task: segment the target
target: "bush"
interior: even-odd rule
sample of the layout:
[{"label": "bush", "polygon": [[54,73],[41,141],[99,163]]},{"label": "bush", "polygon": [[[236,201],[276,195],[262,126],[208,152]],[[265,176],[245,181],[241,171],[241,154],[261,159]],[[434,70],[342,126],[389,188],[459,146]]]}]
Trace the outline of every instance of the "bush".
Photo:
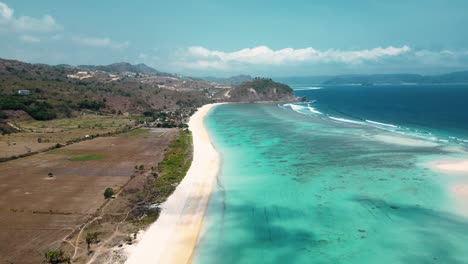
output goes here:
[{"label": "bush", "polygon": [[81,109],[85,109],[94,110],[96,111],[105,106],[104,102],[100,101],[88,100],[83,100],[78,104],[78,108]]},{"label": "bush", "polygon": [[109,187],[105,189],[104,194],[105,199],[108,199],[112,197],[115,193],[113,189]]},{"label": "bush", "polygon": [[54,264],[67,263],[71,263],[71,261],[70,257],[65,254],[63,250],[50,250],[45,253],[45,261],[46,259],[47,263]]}]

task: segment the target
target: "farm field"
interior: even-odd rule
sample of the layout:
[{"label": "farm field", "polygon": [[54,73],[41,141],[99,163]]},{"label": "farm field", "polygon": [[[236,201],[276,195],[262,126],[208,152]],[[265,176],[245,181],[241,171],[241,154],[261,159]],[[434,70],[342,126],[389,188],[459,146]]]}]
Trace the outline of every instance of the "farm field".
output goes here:
[{"label": "farm field", "polygon": [[59,119],[47,121],[21,121],[13,123],[14,126],[20,129],[20,132],[6,135],[0,135],[0,158],[7,158],[20,155],[44,150],[52,147],[58,144],[65,144],[69,141],[79,140],[87,136],[98,135],[104,135],[108,133],[112,133],[123,130],[135,124],[135,121],[129,118],[120,116],[111,116],[88,115],[73,118]]},{"label": "farm field", "polygon": [[[40,263],[45,252],[50,249],[58,248],[66,238],[92,216],[106,202],[103,195],[105,188],[110,187],[118,192],[136,173],[135,166],[147,168],[155,166],[162,160],[165,150],[175,138],[178,130],[174,129],[139,129],[115,136],[98,138],[74,144],[66,147],[11,161],[0,163],[0,241],[9,242],[0,244],[0,263]],[[32,122],[23,126],[37,127],[38,125]],[[126,120],[119,124],[127,125]]]}]

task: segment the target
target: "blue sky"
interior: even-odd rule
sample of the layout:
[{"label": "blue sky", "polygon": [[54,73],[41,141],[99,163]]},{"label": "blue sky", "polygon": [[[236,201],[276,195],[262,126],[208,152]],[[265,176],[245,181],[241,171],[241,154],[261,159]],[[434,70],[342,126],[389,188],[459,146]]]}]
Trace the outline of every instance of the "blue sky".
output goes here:
[{"label": "blue sky", "polygon": [[407,72],[429,74],[468,69],[468,34],[464,33],[468,22],[468,0],[419,0],[407,1],[359,0],[353,1],[323,0],[255,1],[251,0],[223,1],[219,0],[189,1],[172,0],[168,1],[118,0],[99,1],[83,0],[78,1],[46,0],[37,1],[23,0],[0,0],[0,57],[19,60],[52,64],[105,64],[122,61],[147,64],[160,70],[198,76],[210,75],[221,76],[243,73],[266,76],[289,76],[355,73],[384,73]]}]

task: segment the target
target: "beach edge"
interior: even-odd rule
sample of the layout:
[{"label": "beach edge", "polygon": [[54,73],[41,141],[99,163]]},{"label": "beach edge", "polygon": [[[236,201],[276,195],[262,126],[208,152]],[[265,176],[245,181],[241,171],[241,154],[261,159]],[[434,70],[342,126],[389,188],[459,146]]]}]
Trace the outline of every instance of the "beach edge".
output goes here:
[{"label": "beach edge", "polygon": [[220,156],[213,145],[204,122],[206,117],[212,109],[223,103],[215,103],[202,106],[189,120],[189,129],[192,133],[193,143],[193,158],[191,166],[186,175],[174,192],[161,207],[162,209],[160,217],[143,232],[137,242],[126,250],[127,264],[157,263],[164,264],[172,264],[191,263],[194,251],[197,245],[205,214],[209,201],[220,167]]}]

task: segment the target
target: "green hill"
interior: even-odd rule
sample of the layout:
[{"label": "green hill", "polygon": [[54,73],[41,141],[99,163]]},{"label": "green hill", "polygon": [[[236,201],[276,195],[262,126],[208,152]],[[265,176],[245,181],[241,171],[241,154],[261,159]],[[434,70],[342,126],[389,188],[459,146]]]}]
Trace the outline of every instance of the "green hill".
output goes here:
[{"label": "green hill", "polygon": [[295,97],[292,88],[287,85],[273,81],[273,80],[265,78],[255,78],[254,80],[245,82],[235,87],[229,92],[228,96],[230,101],[239,102],[247,102],[270,101],[294,101]]}]

